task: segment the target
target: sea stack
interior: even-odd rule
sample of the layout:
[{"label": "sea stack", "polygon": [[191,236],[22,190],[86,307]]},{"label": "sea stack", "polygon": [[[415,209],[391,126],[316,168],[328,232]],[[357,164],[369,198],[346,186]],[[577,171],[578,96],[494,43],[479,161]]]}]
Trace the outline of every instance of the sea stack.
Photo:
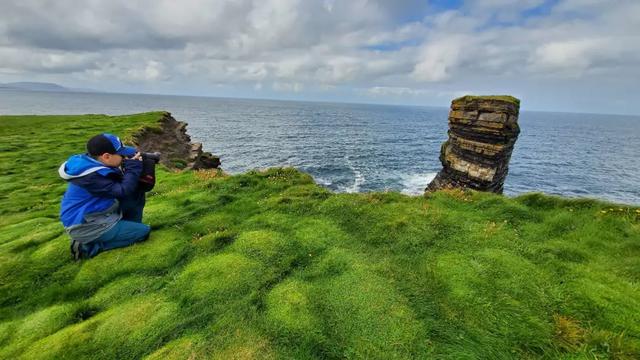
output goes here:
[{"label": "sea stack", "polygon": [[453,100],[448,120],[449,125],[448,140],[442,144],[440,158],[443,168],[426,188],[427,192],[450,188],[467,188],[498,193],[502,193],[505,178],[508,172],[508,166],[512,151],[520,131],[518,124],[518,120],[520,101],[512,96],[471,96],[467,95]]}]

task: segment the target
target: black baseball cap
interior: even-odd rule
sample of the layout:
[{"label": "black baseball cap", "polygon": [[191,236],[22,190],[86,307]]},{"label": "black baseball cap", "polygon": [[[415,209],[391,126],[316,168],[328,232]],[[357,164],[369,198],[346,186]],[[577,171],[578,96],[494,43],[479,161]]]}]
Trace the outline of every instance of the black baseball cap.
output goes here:
[{"label": "black baseball cap", "polygon": [[120,138],[112,134],[104,133],[92,137],[87,143],[86,148],[88,153],[93,156],[98,156],[105,153],[114,154],[118,154],[127,157],[134,156],[137,152],[135,148],[127,146],[124,146]]}]

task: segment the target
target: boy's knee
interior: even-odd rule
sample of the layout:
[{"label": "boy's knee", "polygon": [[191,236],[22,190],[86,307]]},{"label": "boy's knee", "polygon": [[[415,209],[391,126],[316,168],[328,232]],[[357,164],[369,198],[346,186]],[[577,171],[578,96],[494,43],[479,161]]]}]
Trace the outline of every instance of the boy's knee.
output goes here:
[{"label": "boy's knee", "polygon": [[151,230],[151,227],[149,225],[143,224],[145,226],[145,230],[144,234],[142,238],[142,241],[147,240],[149,238]]},{"label": "boy's knee", "polygon": [[142,223],[121,220],[122,227],[126,230],[122,234],[122,240],[130,239],[128,241],[132,243],[143,241],[147,239],[149,235],[150,231],[150,226]]},{"label": "boy's knee", "polygon": [[137,238],[134,242],[141,242],[146,240],[149,238],[151,229],[149,225],[144,224],[140,223],[139,232]]}]

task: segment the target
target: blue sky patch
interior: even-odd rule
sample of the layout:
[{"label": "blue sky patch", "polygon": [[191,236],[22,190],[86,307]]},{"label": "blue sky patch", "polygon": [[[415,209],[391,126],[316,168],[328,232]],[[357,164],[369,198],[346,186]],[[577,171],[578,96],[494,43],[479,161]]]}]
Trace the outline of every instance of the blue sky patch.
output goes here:
[{"label": "blue sky patch", "polygon": [[559,0],[547,0],[542,4],[536,7],[529,9],[525,10],[522,14],[523,18],[527,19],[533,17],[546,16],[550,14],[553,7],[559,3]]},{"label": "blue sky patch", "polygon": [[386,52],[397,51],[403,48],[417,46],[421,44],[421,41],[418,39],[410,39],[405,41],[397,42],[383,43],[369,46],[365,46],[364,49],[376,51]]}]

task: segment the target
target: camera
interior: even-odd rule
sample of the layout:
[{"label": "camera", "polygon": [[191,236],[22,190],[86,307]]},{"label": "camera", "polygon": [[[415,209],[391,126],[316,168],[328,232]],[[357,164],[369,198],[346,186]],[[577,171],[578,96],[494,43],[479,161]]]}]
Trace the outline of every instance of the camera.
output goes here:
[{"label": "camera", "polygon": [[147,153],[149,152],[141,152],[142,162],[142,171],[140,175],[139,182],[139,187],[142,191],[147,192],[153,189],[155,185],[156,179],[155,172],[155,168],[156,164],[160,161],[160,152]]},{"label": "camera", "polygon": [[151,160],[155,163],[157,164],[160,160],[161,153],[159,152],[141,152],[142,159],[143,161],[147,160]]}]

